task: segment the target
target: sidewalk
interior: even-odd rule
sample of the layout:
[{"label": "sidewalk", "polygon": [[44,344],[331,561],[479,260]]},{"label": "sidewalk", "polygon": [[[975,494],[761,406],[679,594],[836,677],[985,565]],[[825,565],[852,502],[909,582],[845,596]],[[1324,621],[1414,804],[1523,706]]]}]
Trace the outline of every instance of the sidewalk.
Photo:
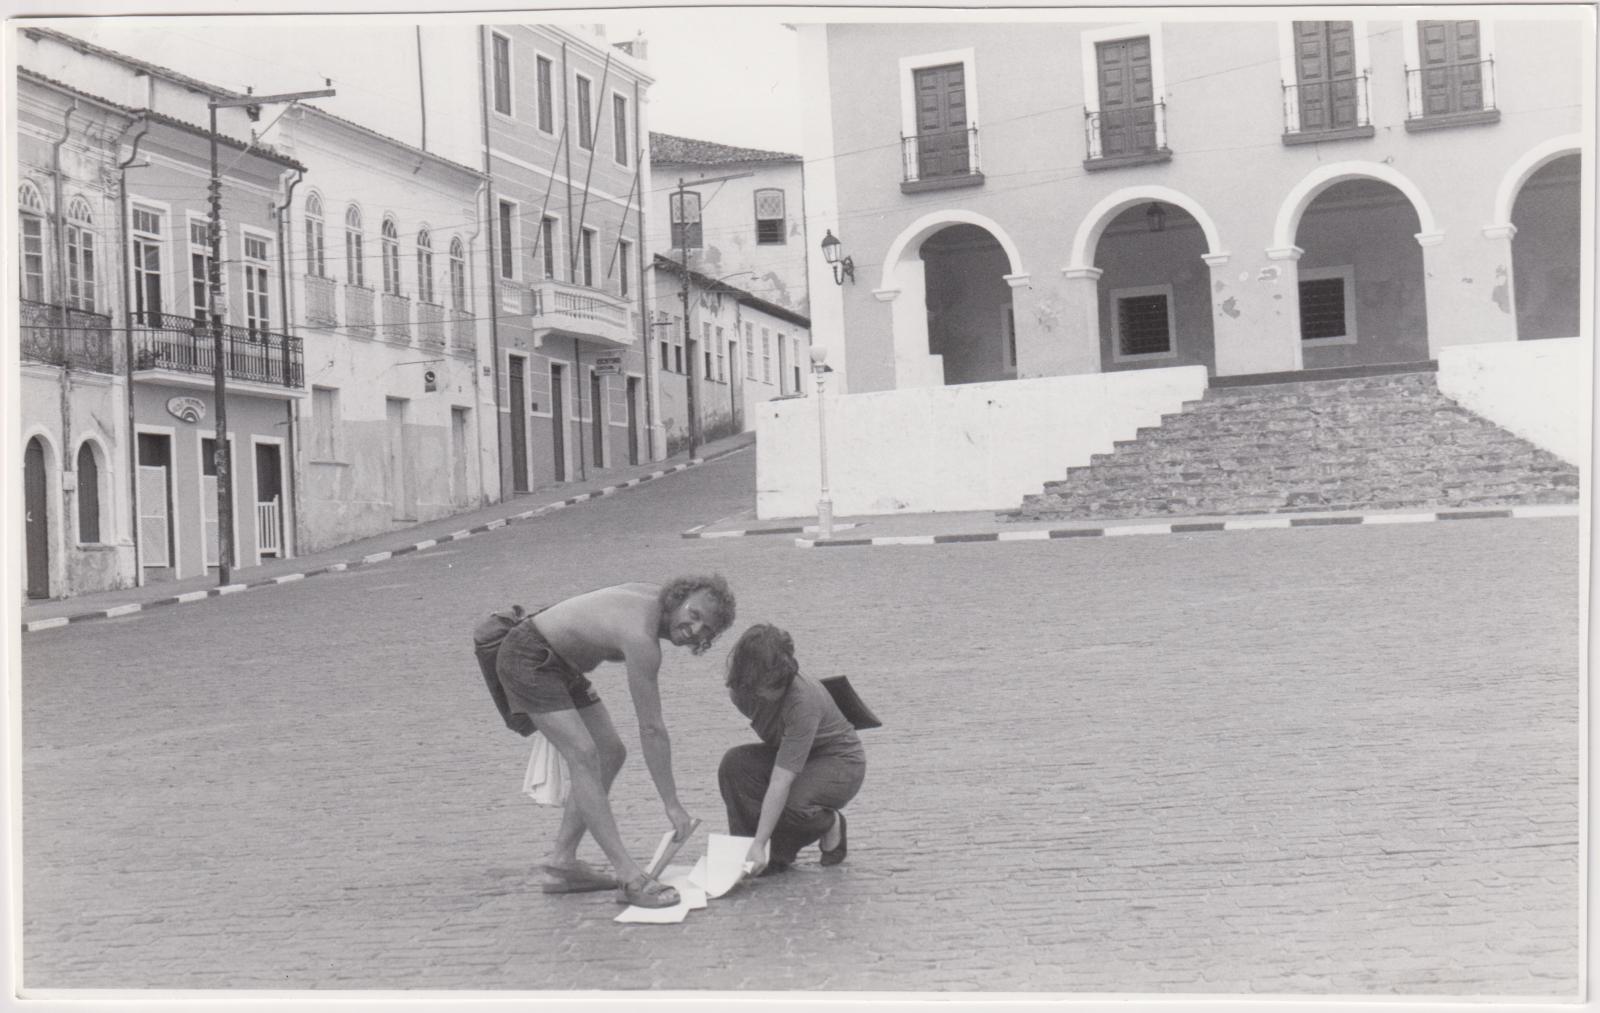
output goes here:
[{"label": "sidewalk", "polygon": [[84,595],[68,599],[32,602],[23,606],[20,619],[25,633],[76,621],[103,618],[301,579],[323,573],[376,564],[396,556],[469,534],[477,534],[554,509],[621,492],[641,484],[754,446],[754,433],[746,433],[705,444],[695,459],[683,452],[667,459],[629,467],[608,469],[583,481],[545,484],[500,503],[390,531],[316,552],[234,569],[230,586],[221,589],[215,573]]},{"label": "sidewalk", "polygon": [[1041,541],[1080,537],[1106,537],[1350,525],[1404,524],[1454,520],[1559,517],[1578,517],[1582,510],[1578,503],[1434,510],[1418,508],[1400,510],[1322,511],[1236,515],[1153,517],[1081,520],[1003,521],[992,511],[912,513],[834,517],[832,538],[819,538],[816,517],[758,520],[753,509],[681,532],[683,538],[720,538],[760,536],[790,537],[798,548],[952,544],[982,542]]}]

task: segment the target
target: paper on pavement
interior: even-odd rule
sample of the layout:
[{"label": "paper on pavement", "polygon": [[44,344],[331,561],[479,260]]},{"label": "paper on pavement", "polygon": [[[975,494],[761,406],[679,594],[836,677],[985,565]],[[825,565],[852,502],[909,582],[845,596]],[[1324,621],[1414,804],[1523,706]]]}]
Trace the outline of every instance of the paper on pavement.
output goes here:
[{"label": "paper on pavement", "polygon": [[671,907],[654,909],[630,906],[613,920],[622,923],[669,924],[682,922],[691,910],[704,909],[707,905],[707,893],[693,882],[690,866],[668,866],[659,877],[661,882],[678,890],[680,903]]},{"label": "paper on pavement", "polygon": [[[746,857],[753,842],[753,837],[740,837],[711,833],[708,837],[707,853],[704,857],[705,868],[699,879],[709,897],[718,898],[725,894],[740,882],[746,873]],[[764,855],[770,854],[770,845]]]}]

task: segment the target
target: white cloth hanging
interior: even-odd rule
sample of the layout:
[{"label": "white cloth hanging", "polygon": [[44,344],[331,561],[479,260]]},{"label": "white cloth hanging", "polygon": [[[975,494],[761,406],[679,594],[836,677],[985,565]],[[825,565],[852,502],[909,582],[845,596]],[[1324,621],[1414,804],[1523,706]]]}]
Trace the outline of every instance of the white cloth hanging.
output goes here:
[{"label": "white cloth hanging", "polygon": [[569,791],[569,779],[565,761],[558,751],[542,733],[535,733],[531,738],[532,748],[523,787],[523,791],[538,805],[565,806]]}]

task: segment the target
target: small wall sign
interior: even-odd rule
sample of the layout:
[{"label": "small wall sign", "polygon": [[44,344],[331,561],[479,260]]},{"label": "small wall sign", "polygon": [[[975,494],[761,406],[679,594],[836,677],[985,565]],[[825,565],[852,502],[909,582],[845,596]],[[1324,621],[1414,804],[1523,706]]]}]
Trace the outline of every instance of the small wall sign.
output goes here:
[{"label": "small wall sign", "polygon": [[169,399],[166,404],[166,408],[169,413],[180,420],[191,423],[197,423],[207,415],[207,408],[205,402],[198,398],[190,396],[176,396]]}]

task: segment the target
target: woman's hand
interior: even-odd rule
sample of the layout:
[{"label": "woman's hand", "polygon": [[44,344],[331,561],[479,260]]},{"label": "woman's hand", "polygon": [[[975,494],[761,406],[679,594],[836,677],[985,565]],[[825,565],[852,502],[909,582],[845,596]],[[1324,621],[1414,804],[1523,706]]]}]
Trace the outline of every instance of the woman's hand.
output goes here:
[{"label": "woman's hand", "polygon": [[745,864],[750,868],[746,875],[753,878],[759,875],[767,865],[767,842],[757,839],[752,842],[745,858]]}]

